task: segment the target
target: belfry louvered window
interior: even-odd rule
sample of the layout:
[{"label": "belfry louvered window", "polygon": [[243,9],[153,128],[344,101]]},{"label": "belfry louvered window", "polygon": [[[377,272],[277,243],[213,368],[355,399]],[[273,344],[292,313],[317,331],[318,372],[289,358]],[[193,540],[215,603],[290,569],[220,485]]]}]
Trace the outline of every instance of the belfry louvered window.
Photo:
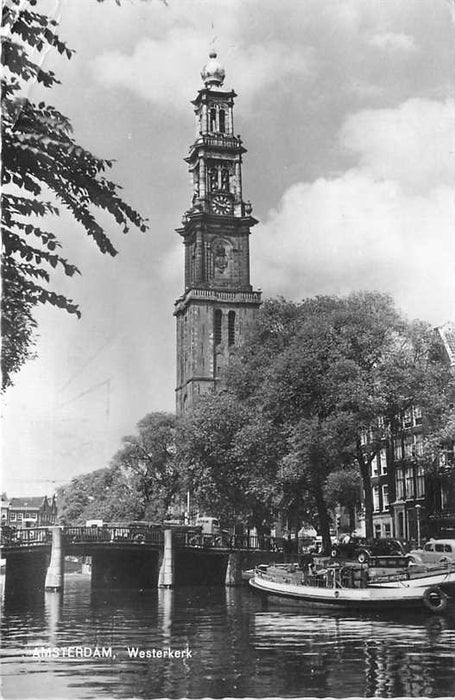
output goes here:
[{"label": "belfry louvered window", "polygon": [[228,345],[231,346],[235,344],[235,312],[231,310],[228,314]]},{"label": "belfry louvered window", "polygon": [[219,109],[219,131],[223,133],[225,132],[225,111],[221,109],[220,111]]},{"label": "belfry louvered window", "polygon": [[222,311],[219,309],[215,309],[214,314],[214,342],[215,346],[219,345],[222,340]]}]

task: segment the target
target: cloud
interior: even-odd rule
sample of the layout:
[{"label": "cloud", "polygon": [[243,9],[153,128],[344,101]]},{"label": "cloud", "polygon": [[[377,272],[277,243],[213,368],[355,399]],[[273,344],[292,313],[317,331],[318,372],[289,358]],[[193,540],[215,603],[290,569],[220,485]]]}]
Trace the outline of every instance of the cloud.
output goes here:
[{"label": "cloud", "polygon": [[416,50],[415,40],[412,36],[401,33],[386,32],[384,33],[379,33],[375,34],[369,38],[368,43],[372,46],[383,50],[410,51]]},{"label": "cloud", "polygon": [[341,146],[357,154],[359,158],[358,168],[375,180],[393,180],[399,182],[403,189],[426,191],[445,183],[449,185],[453,183],[455,178],[454,154],[455,150],[455,100],[448,99],[444,102],[422,99],[410,99],[394,109],[364,110],[347,118],[340,132],[339,141]]},{"label": "cloud", "polygon": [[[124,88],[151,102],[187,110],[187,101],[194,98],[195,90],[203,86],[199,77],[205,56],[208,61],[208,44],[195,28],[173,28],[164,39],[142,39],[130,54],[114,51],[106,52],[96,58],[92,64],[93,75],[105,86]],[[225,64],[227,76],[225,86],[230,88],[230,76],[235,76],[235,86],[241,95],[245,106],[266,86],[271,85],[286,75],[288,80],[293,75],[308,75],[311,71],[311,51],[302,47],[293,48],[275,40],[265,44],[251,44],[244,47],[228,47],[219,51],[219,59]]]},{"label": "cloud", "polygon": [[[345,294],[357,289],[375,289],[391,293],[401,308],[411,316],[441,323],[451,315],[454,290],[454,252],[453,229],[455,214],[452,189],[453,171],[445,161],[441,166],[437,157],[450,151],[453,134],[445,122],[454,104],[411,99],[396,109],[362,112],[349,116],[339,133],[340,143],[358,153],[358,165],[333,178],[320,178],[310,183],[297,183],[287,190],[277,208],[269,213],[267,220],[252,233],[253,281],[261,286],[268,295],[282,294],[297,299],[321,293]],[[421,139],[412,130],[421,128]],[[426,178],[426,189],[421,186]]]}]

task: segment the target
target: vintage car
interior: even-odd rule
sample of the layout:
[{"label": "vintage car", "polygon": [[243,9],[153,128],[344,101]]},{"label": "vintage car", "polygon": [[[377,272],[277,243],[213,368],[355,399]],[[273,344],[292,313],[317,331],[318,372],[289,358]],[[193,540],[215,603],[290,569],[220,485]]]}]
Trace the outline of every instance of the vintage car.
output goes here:
[{"label": "vintage car", "polygon": [[348,535],[344,537],[337,543],[332,546],[331,557],[340,557],[346,559],[356,559],[361,563],[365,563],[372,557],[385,555],[390,556],[404,556],[404,551],[402,545],[396,540],[389,538],[377,538],[368,543],[365,538]]},{"label": "vintage car", "polygon": [[410,552],[408,556],[410,562],[417,564],[434,564],[432,565],[455,562],[455,539],[430,539],[423,547],[422,549],[415,549]]}]

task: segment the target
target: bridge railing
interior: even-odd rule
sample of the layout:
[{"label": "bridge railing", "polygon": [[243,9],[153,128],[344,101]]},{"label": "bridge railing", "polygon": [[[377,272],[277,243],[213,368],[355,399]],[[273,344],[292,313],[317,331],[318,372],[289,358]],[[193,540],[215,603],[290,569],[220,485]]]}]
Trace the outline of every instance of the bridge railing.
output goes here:
[{"label": "bridge railing", "polygon": [[[175,528],[173,532],[173,540],[175,545],[186,548],[249,550],[257,550],[275,552],[281,552],[286,551],[286,543],[283,539],[269,536],[233,535],[226,532],[210,535],[202,533],[201,528]],[[133,544],[147,544],[162,547],[164,540],[164,527],[146,527],[104,526],[101,527],[63,527],[62,538],[64,544],[116,543]],[[48,527],[14,529],[5,525],[1,530],[1,546],[26,546],[50,543],[52,539],[52,532]]]},{"label": "bridge railing", "polygon": [[174,543],[180,546],[191,548],[220,549],[232,549],[274,551],[279,552],[283,551],[283,538],[279,538],[268,536],[236,535],[232,535],[228,533],[221,533],[217,535],[209,535],[198,532],[181,532],[177,531],[173,533]]},{"label": "bridge railing", "polygon": [[47,527],[25,528],[14,528],[11,526],[6,525],[1,527],[0,540],[0,546],[28,546],[52,542],[52,537],[51,531]]},{"label": "bridge railing", "polygon": [[107,525],[102,527],[65,527],[63,533],[63,541],[68,544],[85,543],[120,543],[149,544],[162,545],[164,537],[163,532],[160,528],[134,528],[119,526],[111,527]]}]

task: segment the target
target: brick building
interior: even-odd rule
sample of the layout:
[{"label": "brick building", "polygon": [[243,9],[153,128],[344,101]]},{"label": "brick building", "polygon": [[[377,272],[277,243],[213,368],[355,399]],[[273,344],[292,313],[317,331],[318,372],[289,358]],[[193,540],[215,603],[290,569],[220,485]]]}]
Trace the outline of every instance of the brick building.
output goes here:
[{"label": "brick building", "polygon": [[[437,468],[430,471],[422,458],[426,428],[425,417],[419,407],[415,406],[405,411],[398,419],[392,434],[385,438],[378,454],[371,464],[371,478],[373,493],[373,525],[375,538],[392,536],[400,539],[420,541],[429,537],[455,537],[455,483],[454,474],[455,464],[454,443],[449,441],[439,456],[439,464]],[[441,339],[446,359],[452,368],[455,368],[455,324],[447,323],[436,331]],[[369,440],[366,430],[363,437],[364,445]]]},{"label": "brick building", "polygon": [[55,524],[57,517],[57,508],[55,496],[51,497],[14,497],[10,499],[5,520],[2,512],[2,524],[6,524],[17,528],[47,526]]}]

